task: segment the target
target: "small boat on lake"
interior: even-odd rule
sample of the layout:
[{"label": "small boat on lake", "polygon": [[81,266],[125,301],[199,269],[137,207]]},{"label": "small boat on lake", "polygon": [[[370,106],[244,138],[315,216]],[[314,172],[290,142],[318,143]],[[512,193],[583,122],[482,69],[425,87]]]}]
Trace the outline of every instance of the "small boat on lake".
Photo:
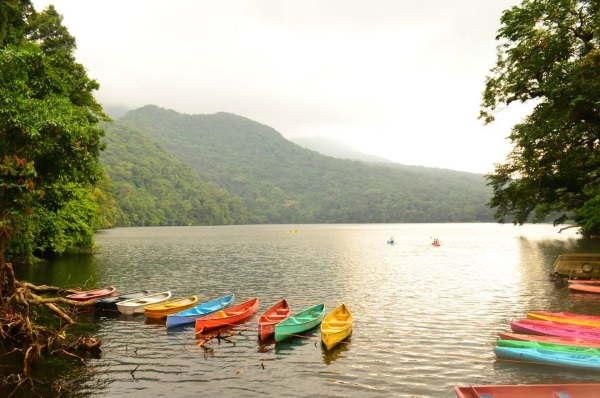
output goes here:
[{"label": "small boat on lake", "polygon": [[507,385],[473,385],[455,386],[455,391],[457,398],[516,398],[520,397],[527,398],[591,398],[600,397],[600,383],[577,383],[575,384],[529,384]]},{"label": "small boat on lake", "polygon": [[528,319],[534,319],[550,321],[561,323],[590,326],[600,327],[600,316],[596,316],[561,312],[535,311],[530,311],[526,315]]},{"label": "small boat on lake", "polygon": [[169,328],[180,326],[193,323],[199,318],[215,313],[215,312],[231,306],[234,301],[234,295],[232,292],[231,294],[197,305],[193,307],[167,316],[166,323],[166,327]]},{"label": "small boat on lake", "polygon": [[259,309],[259,302],[258,298],[253,298],[243,303],[227,308],[218,311],[210,315],[196,319],[195,328],[196,334],[200,334],[223,327],[236,324],[247,320],[253,316]]},{"label": "small boat on lake", "polygon": [[348,337],[352,333],[353,317],[349,309],[345,304],[342,304],[326,315],[321,324],[321,340],[326,349],[329,350]]},{"label": "small boat on lake", "polygon": [[559,344],[562,344],[574,346],[589,347],[600,348],[600,339],[585,339],[573,337],[567,337],[551,336],[528,334],[504,332],[500,332],[500,338],[506,340],[532,341],[536,341]]},{"label": "small boat on lake", "polygon": [[184,297],[162,302],[156,304],[145,306],[144,313],[147,318],[156,319],[161,319],[166,317],[170,314],[172,314],[191,308],[197,304],[198,300],[198,296],[187,296],[189,297]]},{"label": "small boat on lake", "polygon": [[144,307],[149,305],[156,304],[161,302],[166,301],[171,297],[172,294],[169,290],[164,292],[156,293],[141,297],[123,301],[117,303],[118,311],[124,314],[140,314],[144,313]]},{"label": "small boat on lake", "polygon": [[497,346],[502,347],[525,348],[537,348],[554,351],[584,354],[591,355],[600,355],[600,348],[585,347],[553,343],[534,341],[505,340],[501,339],[497,341]]},{"label": "small boat on lake", "polygon": [[258,333],[261,340],[264,340],[273,335],[275,331],[275,325],[280,322],[290,317],[291,311],[289,304],[286,299],[282,299],[276,303],[261,314],[258,320]]},{"label": "small boat on lake", "polygon": [[89,290],[80,292],[72,294],[66,296],[67,299],[81,302],[99,298],[111,296],[117,289],[113,286],[109,286],[105,287]]},{"label": "small boat on lake", "polygon": [[306,309],[275,325],[275,338],[276,342],[282,341],[292,336],[292,335],[304,332],[314,328],[320,324],[324,317],[324,303],[321,303]]},{"label": "small boat on lake", "polygon": [[594,371],[600,371],[600,356],[596,355],[578,354],[535,348],[522,348],[500,347],[494,347],[494,352],[498,358],[503,359],[550,365],[570,367]]},{"label": "small boat on lake", "polygon": [[117,303],[123,301],[143,297],[149,294],[148,290],[140,290],[116,296],[106,297],[97,299],[95,305],[98,310],[113,311],[118,311]]},{"label": "small boat on lake", "polygon": [[432,246],[438,247],[441,246],[441,242],[437,239],[434,239],[432,243]]},{"label": "small boat on lake", "polygon": [[572,283],[568,285],[568,289],[571,291],[575,292],[590,293],[596,293],[596,294],[600,293],[600,286],[596,285],[588,284],[576,283]]},{"label": "small boat on lake", "polygon": [[514,333],[524,333],[563,337],[572,337],[584,339],[600,339],[600,328],[588,326],[576,325],[560,323],[549,321],[523,319],[515,322],[511,322],[511,327]]}]

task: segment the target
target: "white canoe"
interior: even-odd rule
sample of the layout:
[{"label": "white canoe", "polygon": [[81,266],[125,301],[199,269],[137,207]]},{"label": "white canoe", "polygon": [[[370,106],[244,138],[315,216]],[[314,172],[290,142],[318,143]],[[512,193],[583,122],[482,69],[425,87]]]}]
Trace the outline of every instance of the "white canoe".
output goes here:
[{"label": "white canoe", "polygon": [[144,307],[162,302],[167,300],[171,297],[172,293],[169,291],[165,291],[165,292],[150,294],[143,297],[127,300],[117,303],[117,307],[120,312],[124,314],[144,314]]}]

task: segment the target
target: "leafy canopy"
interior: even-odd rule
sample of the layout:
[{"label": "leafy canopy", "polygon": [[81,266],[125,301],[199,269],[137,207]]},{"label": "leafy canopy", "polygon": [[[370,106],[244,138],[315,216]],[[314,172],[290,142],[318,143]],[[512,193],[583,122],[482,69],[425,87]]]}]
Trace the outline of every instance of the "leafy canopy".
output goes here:
[{"label": "leafy canopy", "polygon": [[599,150],[600,128],[600,3],[596,0],[525,0],[519,5],[503,12],[497,38],[500,42],[496,64],[486,81],[480,116],[486,123],[493,122],[495,112],[514,102],[534,104],[533,111],[520,123],[514,126],[509,137],[514,146],[505,163],[496,165],[494,173],[486,176],[494,194],[489,204],[495,210],[495,218],[502,223],[511,218],[513,223],[521,224],[531,218],[538,222],[552,214],[556,225],[572,219],[579,225],[584,233],[600,233],[600,220],[596,214],[600,214],[600,155]]},{"label": "leafy canopy", "polygon": [[[96,126],[99,120],[107,119],[91,93],[99,87],[97,82],[88,78],[84,67],[74,60],[75,40],[62,25],[62,18],[52,6],[40,13],[35,12],[29,1],[9,0],[0,3],[0,77],[0,182],[0,260],[4,260],[5,251],[9,249],[11,256],[29,257],[36,250],[53,254],[61,253],[66,245],[91,241],[94,209],[90,210],[88,193],[91,193],[92,185],[103,176],[97,159],[102,148],[102,131]],[[70,208],[78,214],[64,214],[63,208]],[[63,242],[56,243],[57,236],[67,236]]]}]

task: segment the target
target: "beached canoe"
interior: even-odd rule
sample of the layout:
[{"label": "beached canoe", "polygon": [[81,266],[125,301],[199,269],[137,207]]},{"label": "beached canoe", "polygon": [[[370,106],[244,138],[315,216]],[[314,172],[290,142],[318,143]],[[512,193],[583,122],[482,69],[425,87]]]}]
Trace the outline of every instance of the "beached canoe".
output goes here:
[{"label": "beached canoe", "polygon": [[95,305],[98,310],[113,311],[118,311],[117,303],[123,301],[143,297],[149,294],[149,290],[141,290],[115,296],[107,297],[97,299]]},{"label": "beached canoe", "polygon": [[523,319],[510,323],[512,330],[516,333],[526,333],[550,336],[569,337],[584,339],[600,339],[600,328],[588,326],[576,325],[560,323],[549,321],[533,320]]},{"label": "beached canoe", "polygon": [[211,314],[223,309],[231,306],[234,301],[234,295],[232,292],[231,294],[197,305],[193,307],[167,316],[166,323],[166,327],[170,328],[194,323],[197,319]]},{"label": "beached canoe", "polygon": [[67,299],[77,301],[81,301],[81,302],[99,298],[106,297],[113,295],[116,290],[115,286],[108,286],[106,287],[98,288],[86,291],[82,291],[77,293],[66,296]]},{"label": "beached canoe", "polygon": [[328,314],[324,318],[321,324],[321,340],[326,349],[329,350],[348,337],[352,332],[353,320],[353,316],[350,310],[345,304],[341,304]]},{"label": "beached canoe", "polygon": [[596,294],[600,293],[600,286],[596,285],[588,284],[576,283],[572,283],[568,285],[568,289],[573,292],[590,293],[596,293]]},{"label": "beached canoe", "polygon": [[278,342],[285,340],[295,334],[301,333],[317,327],[322,321],[324,317],[324,303],[320,303],[295,314],[287,319],[275,325],[275,341]]},{"label": "beached canoe", "polygon": [[161,302],[166,301],[171,298],[172,293],[169,290],[164,292],[156,293],[145,296],[144,297],[127,300],[117,303],[117,307],[119,311],[124,314],[140,314],[144,313],[144,307],[150,305],[156,304]]},{"label": "beached canoe", "polygon": [[212,330],[246,321],[254,315],[259,310],[259,302],[258,298],[254,298],[240,304],[220,310],[210,315],[197,319],[195,325],[196,334],[206,333]]},{"label": "beached canoe", "polygon": [[596,316],[561,312],[537,311],[532,311],[526,313],[527,319],[534,319],[550,321],[561,323],[566,323],[570,324],[591,326],[600,327],[600,316]]},{"label": "beached canoe", "polygon": [[578,354],[554,351],[536,348],[521,348],[501,347],[495,346],[494,352],[498,358],[503,359],[550,365],[570,367],[587,370],[596,371],[600,371],[600,356],[596,355]]},{"label": "beached canoe", "polygon": [[535,341],[528,341],[506,340],[501,339],[497,341],[497,346],[502,347],[525,348],[537,348],[554,351],[564,352],[585,354],[590,355],[600,355],[600,348],[595,348],[575,346],[571,345],[559,344]]},{"label": "beached canoe", "polygon": [[193,306],[197,305],[198,300],[198,296],[189,296],[161,302],[156,304],[145,306],[144,313],[147,318],[155,319],[159,319],[166,318],[169,314],[173,314],[193,307]]},{"label": "beached canoe", "polygon": [[600,348],[600,339],[586,339],[570,337],[546,336],[530,334],[504,332],[499,333],[501,339],[509,340],[530,341],[537,341],[557,344],[561,344],[584,347]]},{"label": "beached canoe", "polygon": [[280,322],[290,317],[291,311],[289,304],[286,299],[281,299],[261,314],[258,320],[258,332],[260,340],[264,340],[273,335],[275,331],[275,325]]},{"label": "beached canoe", "polygon": [[457,398],[591,398],[600,397],[600,383],[583,383],[579,384],[530,384],[508,385],[475,385],[455,386],[455,391]]}]

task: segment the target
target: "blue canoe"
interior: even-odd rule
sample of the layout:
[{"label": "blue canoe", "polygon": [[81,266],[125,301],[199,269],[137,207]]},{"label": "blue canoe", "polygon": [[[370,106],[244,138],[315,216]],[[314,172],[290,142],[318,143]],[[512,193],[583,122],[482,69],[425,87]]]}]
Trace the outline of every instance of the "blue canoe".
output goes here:
[{"label": "blue canoe", "polygon": [[498,358],[518,361],[538,363],[552,365],[572,367],[589,370],[600,371],[600,355],[594,355],[562,352],[536,348],[523,348],[501,347],[495,347],[494,352]]},{"label": "blue canoe", "polygon": [[230,295],[224,296],[198,305],[183,311],[173,314],[168,315],[166,321],[166,327],[168,328],[180,326],[191,323],[195,323],[196,319],[209,315],[232,305],[234,301],[234,295],[232,292]]}]

